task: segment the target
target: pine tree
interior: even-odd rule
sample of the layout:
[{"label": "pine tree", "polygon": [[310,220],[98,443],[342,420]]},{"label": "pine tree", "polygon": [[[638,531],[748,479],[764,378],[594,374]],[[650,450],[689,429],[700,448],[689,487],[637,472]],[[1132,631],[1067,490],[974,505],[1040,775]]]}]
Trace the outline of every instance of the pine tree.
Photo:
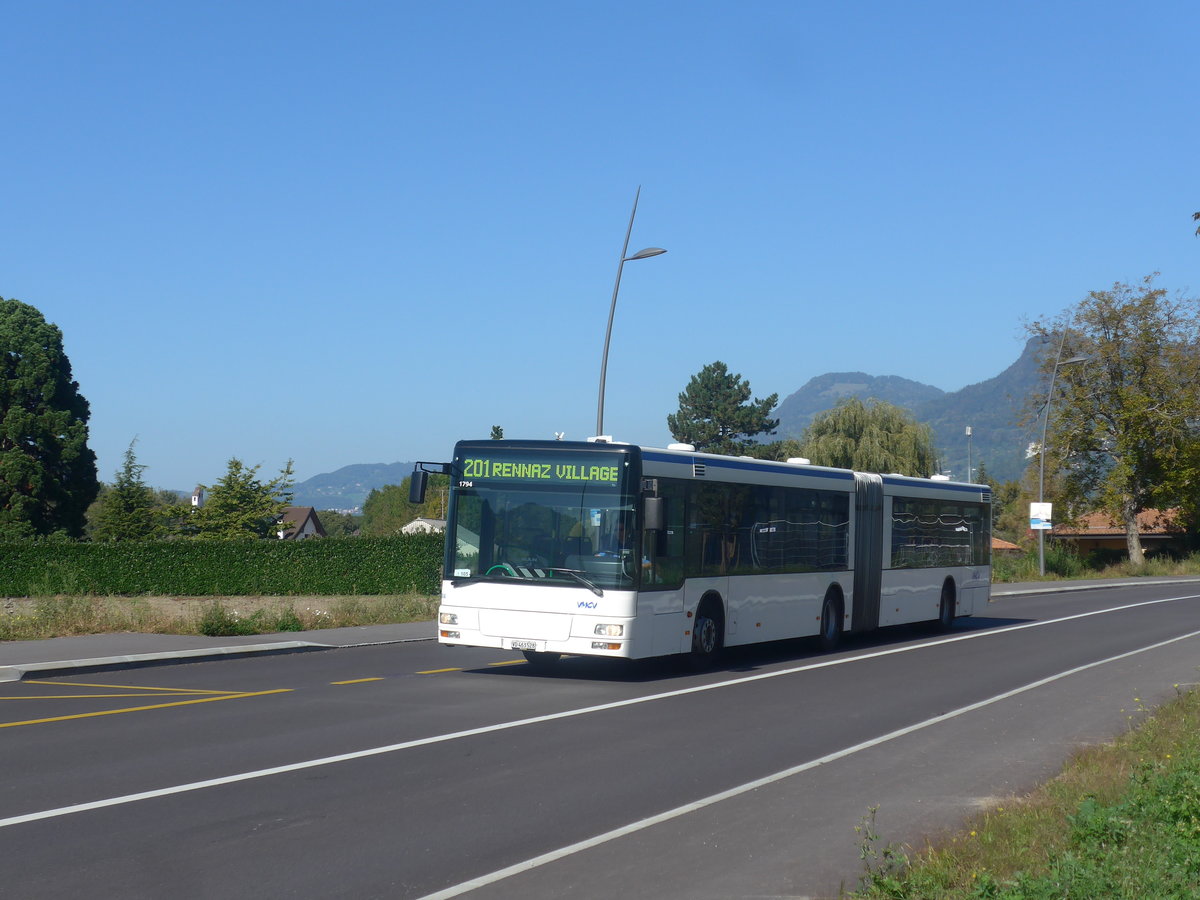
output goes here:
[{"label": "pine tree", "polygon": [[98,503],[91,518],[91,534],[95,541],[116,541],[145,540],[156,536],[157,524],[154,512],[156,504],[154,492],[142,481],[142,474],[147,467],[137,462],[134,452],[135,438],[125,452],[123,467],[115,473],[115,482]]},{"label": "pine tree", "polygon": [[86,509],[99,492],[95,455],[87,445],[90,408],[72,377],[71,366],[63,347],[62,333],[34,307],[16,300],[0,298],[0,538],[7,539],[62,534],[75,538],[83,535]]},{"label": "pine tree", "polygon": [[280,518],[292,502],[292,463],[290,459],[278,477],[263,482],[256,477],[260,466],[247,467],[239,458],[230,458],[224,476],[208,490],[204,506],[197,509],[189,508],[191,514],[185,515],[183,530],[200,538],[215,539],[246,539],[275,537],[282,528]]},{"label": "pine tree", "polygon": [[742,439],[765,433],[772,434],[780,421],[769,417],[778,399],[778,394],[751,401],[751,390],[748,380],[742,380],[740,374],[730,374],[725,363],[716,361],[692,376],[686,388],[678,397],[680,406],[678,412],[667,417],[668,428],[675,440],[690,443],[699,451],[728,454],[742,454],[754,442]]}]

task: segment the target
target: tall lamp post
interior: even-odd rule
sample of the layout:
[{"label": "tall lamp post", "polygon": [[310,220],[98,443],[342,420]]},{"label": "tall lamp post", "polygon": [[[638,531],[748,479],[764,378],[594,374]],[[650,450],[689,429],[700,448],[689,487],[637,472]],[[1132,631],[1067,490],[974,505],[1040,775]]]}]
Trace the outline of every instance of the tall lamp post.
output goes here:
[{"label": "tall lamp post", "polygon": [[600,373],[596,431],[597,436],[603,435],[603,419],[607,362],[613,322],[623,266],[624,262],[657,256],[666,253],[666,249],[653,247],[642,249],[631,256],[627,255],[628,247],[640,192],[639,185],[635,198],[618,266],[610,307],[604,343]]},{"label": "tall lamp post", "polygon": [[[1058,369],[1062,366],[1085,362],[1090,357],[1079,355],[1066,360],[1060,359],[1068,327],[1064,326],[1056,354],[1055,362],[1043,411],[1043,421],[1039,451],[1039,489],[1038,500],[1039,504],[1044,503],[1044,483],[1047,427],[1048,423],[1048,415]],[[1039,540],[1039,573],[1040,577],[1045,577],[1045,562],[1044,545],[1045,529],[1038,529]]]}]

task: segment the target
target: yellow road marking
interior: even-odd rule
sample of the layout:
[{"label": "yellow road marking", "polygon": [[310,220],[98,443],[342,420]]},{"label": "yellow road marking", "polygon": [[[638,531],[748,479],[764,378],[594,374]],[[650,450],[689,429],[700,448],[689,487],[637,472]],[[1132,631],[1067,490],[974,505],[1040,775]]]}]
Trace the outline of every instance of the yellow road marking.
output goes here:
[{"label": "yellow road marking", "polygon": [[333,685],[347,685],[384,680],[380,677],[369,677],[367,678],[363,678],[351,680],[334,682],[330,683]]},{"label": "yellow road marking", "polygon": [[190,700],[123,709],[99,711],[39,719],[4,723],[0,723],[0,728],[14,727],[72,720],[181,706],[233,699],[240,699],[289,692],[293,689],[277,689],[266,691],[247,693],[228,693],[222,696],[208,696]]},{"label": "yellow road marking", "polygon": [[87,687],[142,691],[160,691],[173,692],[179,694],[199,694],[222,695],[241,692],[160,687],[106,684],[59,681],[55,680],[39,680],[27,679],[22,683],[78,687]]},{"label": "yellow road marking", "polygon": [[512,660],[488,663],[488,665],[493,667],[515,665],[520,664],[524,664],[527,662],[524,658],[519,660]]},{"label": "yellow road marking", "polygon": [[456,667],[454,668],[449,668],[420,671],[415,674],[436,674],[452,672],[462,671],[462,667]]}]

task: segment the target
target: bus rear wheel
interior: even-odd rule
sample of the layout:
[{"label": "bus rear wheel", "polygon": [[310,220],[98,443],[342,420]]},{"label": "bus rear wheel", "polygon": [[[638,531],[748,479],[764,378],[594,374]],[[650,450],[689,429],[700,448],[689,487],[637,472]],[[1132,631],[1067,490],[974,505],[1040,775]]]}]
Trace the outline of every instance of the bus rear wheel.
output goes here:
[{"label": "bus rear wheel", "polygon": [[956,609],[954,590],[952,583],[948,581],[942,586],[939,608],[939,614],[936,625],[939,631],[949,631],[953,626]]},{"label": "bus rear wheel", "polygon": [[841,597],[831,591],[826,597],[823,603],[819,639],[820,648],[824,651],[833,651],[841,641],[843,613]]}]

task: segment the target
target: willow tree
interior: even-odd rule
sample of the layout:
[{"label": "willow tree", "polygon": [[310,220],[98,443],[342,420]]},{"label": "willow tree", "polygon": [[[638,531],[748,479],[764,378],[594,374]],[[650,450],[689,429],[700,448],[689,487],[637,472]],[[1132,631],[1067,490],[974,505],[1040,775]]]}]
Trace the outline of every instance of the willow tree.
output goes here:
[{"label": "willow tree", "polygon": [[1137,517],[1145,510],[1192,503],[1200,486],[1200,302],[1154,286],[1155,273],[1135,285],[1117,283],[1108,291],[1094,291],[1056,320],[1041,320],[1029,326],[1031,333],[1057,334],[1055,354],[1046,356],[1042,366],[1048,377],[1060,360],[1084,358],[1079,364],[1058,367],[1048,422],[1047,458],[1062,474],[1066,502],[1073,512],[1104,511],[1123,526],[1131,563],[1144,562]]},{"label": "willow tree", "polygon": [[685,390],[678,395],[679,411],[667,417],[668,428],[675,440],[693,444],[697,451],[728,454],[743,454],[753,443],[750,439],[757,435],[773,433],[780,421],[769,417],[778,399],[778,394],[751,400],[751,385],[738,374],[730,373],[725,363],[716,360],[692,376]]},{"label": "willow tree", "polygon": [[73,377],[60,329],[47,321],[35,307],[16,300],[0,298],[0,537],[5,539],[62,534],[75,538],[83,535],[86,510],[99,491],[95,454],[87,445],[90,408]]},{"label": "willow tree", "polygon": [[842,401],[834,408],[816,416],[796,443],[784,442],[786,454],[807,457],[813,464],[869,472],[892,473],[926,478],[938,471],[938,456],[930,427],[915,420],[902,408],[877,400],[864,401],[856,396]]}]

